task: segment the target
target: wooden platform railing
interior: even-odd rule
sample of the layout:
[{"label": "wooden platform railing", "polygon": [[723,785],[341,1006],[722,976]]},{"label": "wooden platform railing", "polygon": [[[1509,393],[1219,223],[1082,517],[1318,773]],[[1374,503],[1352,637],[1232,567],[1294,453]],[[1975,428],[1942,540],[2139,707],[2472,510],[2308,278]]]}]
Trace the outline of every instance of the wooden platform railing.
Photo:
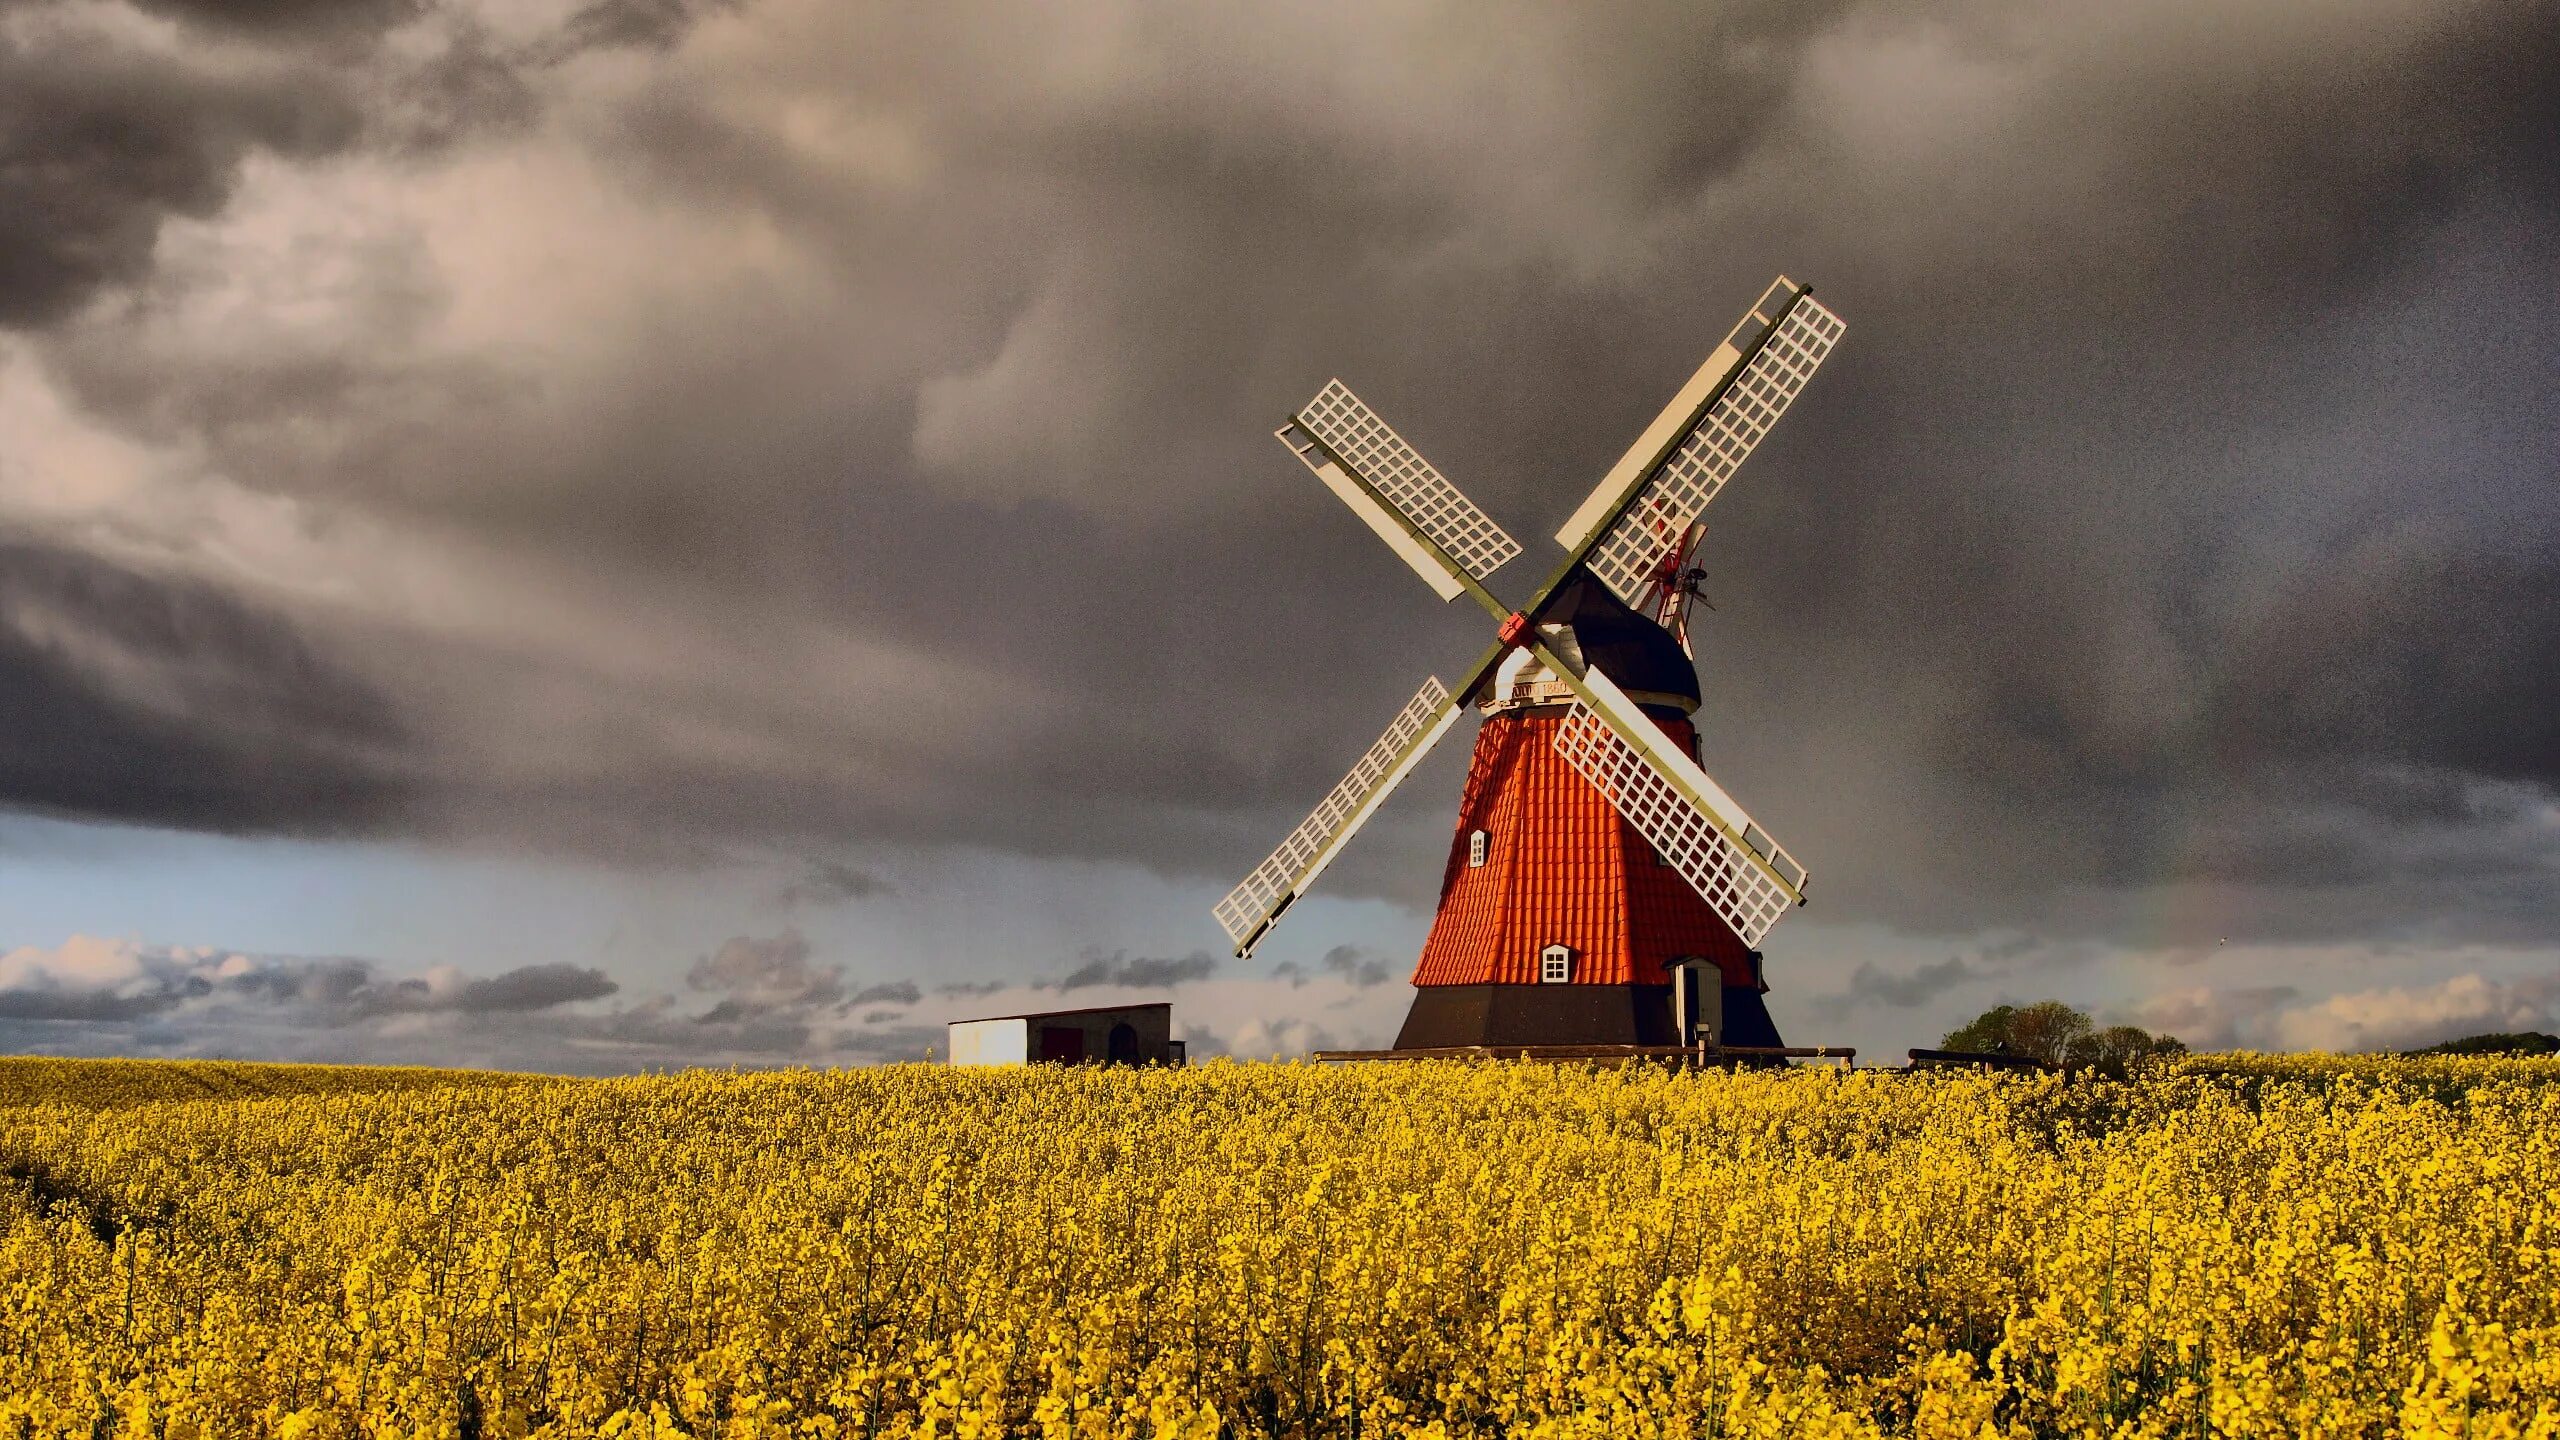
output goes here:
[{"label": "wooden platform railing", "polygon": [[[1698,1066],[1805,1059],[1839,1060],[1847,1068],[1857,1068],[1855,1046],[1724,1046],[1556,1045],[1522,1044],[1371,1050],[1329,1050],[1313,1052],[1316,1062],[1331,1064],[1441,1060],[1525,1060],[1558,1063],[1625,1063],[1646,1062]],[[2070,1068],[2025,1055],[1916,1048],[1907,1051],[1910,1070],[1976,1067],[2072,1075]]]},{"label": "wooden platform railing", "polygon": [[1911,1068],[1956,1067],[1978,1067],[2046,1072],[2060,1071],[2065,1068],[2031,1056],[1986,1052],[1970,1052],[1915,1048],[1907,1051]]},{"label": "wooden platform railing", "polygon": [[1856,1048],[1840,1046],[1786,1046],[1764,1047],[1726,1046],[1548,1045],[1523,1044],[1352,1051],[1317,1051],[1313,1058],[1322,1063],[1471,1059],[1511,1059],[1556,1062],[1644,1062],[1704,1064],[1791,1059],[1835,1059],[1854,1069]]}]

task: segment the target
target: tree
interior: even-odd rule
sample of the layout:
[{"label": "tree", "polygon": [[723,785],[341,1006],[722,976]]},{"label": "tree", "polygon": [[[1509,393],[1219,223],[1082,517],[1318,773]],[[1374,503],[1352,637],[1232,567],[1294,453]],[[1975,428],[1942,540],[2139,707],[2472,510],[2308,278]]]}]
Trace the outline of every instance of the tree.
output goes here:
[{"label": "tree", "polygon": [[2186,1046],[2171,1036],[2156,1036],[2130,1024],[2097,1029],[2085,1012],[2053,999],[2022,1006],[1999,1005],[1943,1037],[1940,1047],[1953,1051],[2021,1056],[2049,1063],[2091,1068],[2114,1076],[2160,1058],[2185,1052]]},{"label": "tree", "polygon": [[2016,1007],[2003,1004],[1985,1012],[1957,1029],[1945,1034],[1940,1043],[1941,1048],[1956,1052],[2002,1054],[2009,1053],[2008,1040],[2010,1025],[2016,1014]]},{"label": "tree", "polygon": [[2022,1007],[1999,1005],[1943,1038],[1941,1047],[1951,1050],[2021,1056],[2055,1064],[2063,1063],[2070,1043],[2090,1032],[2092,1024],[2086,1014],[2058,1001],[2046,1000]]},{"label": "tree", "polygon": [[2449,1055],[2494,1054],[2545,1055],[2560,1052],[2560,1037],[2546,1032],[2528,1032],[2479,1034],[2405,1052],[2410,1055],[2445,1054]]},{"label": "tree", "polygon": [[2137,1026],[2119,1025],[2099,1030],[2074,1041],[2066,1057],[2069,1064],[2119,1076],[2147,1062],[2185,1053],[2187,1048],[2181,1041],[2166,1035],[2155,1036]]}]

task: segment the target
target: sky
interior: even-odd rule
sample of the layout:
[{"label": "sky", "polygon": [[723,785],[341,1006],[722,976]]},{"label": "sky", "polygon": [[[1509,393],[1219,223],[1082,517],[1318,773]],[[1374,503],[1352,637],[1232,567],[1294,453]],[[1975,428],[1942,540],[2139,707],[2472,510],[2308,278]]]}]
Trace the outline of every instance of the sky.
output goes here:
[{"label": "sky", "polygon": [[853,5],[812,0],[0,0],[0,1050],[455,1063],[573,1071],[922,1059],[954,1016],[1169,998],[1196,1055],[1284,1056],[1392,1038],[1446,853],[1468,731],[1442,746],[1251,960],[1233,960],[1208,909],[1335,781],[1429,672],[1451,677],[1485,642],[1475,607],[1442,605],[1268,436],[1338,375],[1531,549],[1493,588],[1524,598],[1550,533],[1776,273],[1809,283],[1850,326],[1840,350],[1710,512],[1698,644],[1706,767],[1811,868],[1810,902],[1768,939],[1769,1007],[1788,1038],[1895,1059],[1992,1003],[2054,997],[2205,1046],[2365,1049],[2560,1023],[2560,16],[2549,4],[2002,3]]}]

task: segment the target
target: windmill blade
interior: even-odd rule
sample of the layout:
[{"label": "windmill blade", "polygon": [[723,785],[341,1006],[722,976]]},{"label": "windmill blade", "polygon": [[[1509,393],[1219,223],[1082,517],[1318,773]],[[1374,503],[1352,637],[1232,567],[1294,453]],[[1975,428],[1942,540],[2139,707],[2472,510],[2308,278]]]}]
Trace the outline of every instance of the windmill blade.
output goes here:
[{"label": "windmill blade", "polygon": [[1553,746],[1673,866],[1750,947],[1755,947],[1790,907],[1803,903],[1807,872],[1596,667],[1579,676],[1577,703],[1554,735]]},{"label": "windmill blade", "polygon": [[1235,955],[1246,957],[1288,906],[1305,893],[1350,838],[1458,718],[1459,706],[1435,675],[1426,682],[1350,772],[1260,865],[1214,907],[1214,914],[1236,944]]},{"label": "windmill blade", "polygon": [[1335,378],[1275,434],[1446,601],[1472,589],[1482,593],[1482,581],[1522,551],[1520,545]]},{"label": "windmill blade", "polygon": [[1846,323],[1782,275],[1602,481],[1555,537],[1623,600],[1633,605],[1658,575],[1665,558],[1786,409],[1844,333]]}]

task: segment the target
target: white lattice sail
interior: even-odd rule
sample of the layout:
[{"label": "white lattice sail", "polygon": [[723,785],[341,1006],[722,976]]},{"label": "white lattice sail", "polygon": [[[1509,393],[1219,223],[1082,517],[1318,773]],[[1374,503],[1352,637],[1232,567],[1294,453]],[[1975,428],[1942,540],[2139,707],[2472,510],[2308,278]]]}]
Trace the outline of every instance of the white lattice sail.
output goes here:
[{"label": "white lattice sail", "polygon": [[1605,716],[1579,698],[1554,735],[1553,746],[1674,867],[1749,946],[1754,946],[1802,898],[1808,872],[1596,668],[1580,678],[1593,699],[1613,713]]},{"label": "white lattice sail", "polygon": [[[1781,416],[1845,331],[1845,323],[1806,293],[1797,298],[1776,330],[1660,465],[1586,559],[1587,567],[1624,601],[1634,605],[1690,527]],[[1757,308],[1735,332],[1747,345],[1767,323]]]},{"label": "white lattice sail", "polygon": [[[1521,553],[1521,546],[1336,378],[1293,416],[1294,423],[1340,458],[1347,468],[1479,582]],[[1292,442],[1301,459],[1316,469],[1319,462]]]},{"label": "white lattice sail", "polygon": [[1458,716],[1458,706],[1437,676],[1429,678],[1352,770],[1261,864],[1213,908],[1242,957],[1294,899],[1305,891],[1370,815],[1451,726]]}]

